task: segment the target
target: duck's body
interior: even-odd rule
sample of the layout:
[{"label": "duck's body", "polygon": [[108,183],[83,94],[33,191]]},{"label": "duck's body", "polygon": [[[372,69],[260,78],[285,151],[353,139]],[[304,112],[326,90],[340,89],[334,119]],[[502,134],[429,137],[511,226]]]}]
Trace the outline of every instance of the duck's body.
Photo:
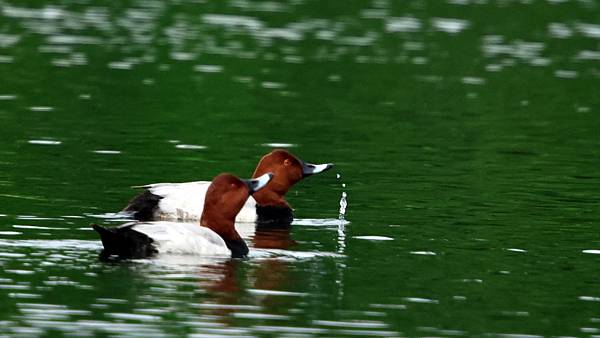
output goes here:
[{"label": "duck's body", "polygon": [[[236,218],[236,222],[252,222],[290,225],[293,218],[292,210],[284,197],[290,187],[305,177],[325,171],[332,167],[332,164],[321,164],[317,165],[303,162],[290,153],[284,150],[275,150],[261,158],[253,175],[254,178],[259,177],[269,172],[274,174],[273,178],[266,187],[249,198],[244,205]],[[160,183],[141,186],[145,191],[134,198],[123,211],[132,215],[134,219],[142,221],[173,220],[182,221],[194,221],[199,219],[202,214],[206,192],[210,182],[204,181],[181,183]]]},{"label": "duck's body", "polygon": [[[202,227],[197,224],[160,221],[158,222],[148,222],[128,223],[112,229],[95,226],[93,228],[102,234],[102,231],[109,232],[101,237],[106,248],[105,238],[109,241],[114,236],[124,235],[131,239],[121,242],[122,248],[115,247],[113,251],[117,254],[121,253],[132,258],[142,258],[165,253],[199,255],[232,255],[231,251],[227,246],[224,239],[219,236],[216,232],[206,227]],[[130,254],[125,253],[131,248],[137,246],[143,247]],[[134,232],[139,233],[139,235],[133,235]]]},{"label": "duck's body", "polygon": [[[210,181],[193,181],[195,182],[175,183],[160,183],[141,186],[146,191],[135,198],[124,211],[131,212],[134,218],[143,221],[162,220],[191,222],[200,220],[204,206],[204,201],[207,190],[211,183]],[[252,196],[250,196],[236,217],[236,222],[255,222],[257,219],[256,202]]]},{"label": "duck's body", "polygon": [[201,255],[229,255],[233,257],[245,257],[248,253],[248,248],[234,226],[236,216],[250,195],[266,186],[272,177],[270,172],[255,179],[249,180],[242,180],[230,174],[222,174],[216,177],[205,190],[202,213],[199,224],[168,222],[132,222],[113,228],[108,228],[97,225],[92,226],[100,235],[104,248],[100,258],[107,259],[114,255],[123,258],[144,258],[165,253]]}]

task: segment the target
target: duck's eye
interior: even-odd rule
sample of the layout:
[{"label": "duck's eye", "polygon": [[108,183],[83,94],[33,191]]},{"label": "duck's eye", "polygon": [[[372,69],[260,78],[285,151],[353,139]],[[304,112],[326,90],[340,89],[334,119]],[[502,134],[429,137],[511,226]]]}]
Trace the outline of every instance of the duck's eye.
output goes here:
[{"label": "duck's eye", "polygon": [[287,166],[291,165],[291,160],[289,159],[285,159],[283,163],[284,163],[285,166]]}]

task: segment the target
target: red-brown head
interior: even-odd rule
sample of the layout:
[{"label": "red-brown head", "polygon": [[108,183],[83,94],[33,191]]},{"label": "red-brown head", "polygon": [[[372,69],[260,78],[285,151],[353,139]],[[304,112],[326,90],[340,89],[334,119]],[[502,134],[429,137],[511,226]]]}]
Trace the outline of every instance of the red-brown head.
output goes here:
[{"label": "red-brown head", "polygon": [[330,163],[317,165],[305,162],[299,159],[286,150],[280,149],[276,149],[262,157],[257,166],[253,175],[254,179],[268,172],[274,173],[272,179],[265,188],[253,195],[258,204],[264,206],[276,206],[289,207],[284,197],[290,187],[305,177],[325,171],[331,168],[334,165]]},{"label": "red-brown head", "polygon": [[204,207],[200,222],[201,226],[208,227],[222,237],[235,256],[235,252],[231,245],[236,246],[243,245],[246,251],[242,256],[247,254],[247,248],[234,226],[236,217],[250,195],[266,186],[273,176],[270,172],[253,179],[247,180],[243,180],[231,174],[221,174],[215,177],[209,187],[205,196]]}]

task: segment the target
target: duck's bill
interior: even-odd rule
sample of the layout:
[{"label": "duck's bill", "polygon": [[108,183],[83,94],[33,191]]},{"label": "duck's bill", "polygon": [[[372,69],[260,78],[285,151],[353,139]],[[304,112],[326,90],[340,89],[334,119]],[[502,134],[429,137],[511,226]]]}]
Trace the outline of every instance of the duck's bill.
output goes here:
[{"label": "duck's bill", "polygon": [[303,177],[304,177],[323,172],[335,166],[331,163],[323,164],[313,164],[304,162],[303,164],[302,162]]},{"label": "duck's bill", "polygon": [[269,182],[272,179],[273,175],[272,173],[266,173],[254,179],[252,179],[242,180],[245,182],[249,189],[249,193],[252,194],[266,186]]}]

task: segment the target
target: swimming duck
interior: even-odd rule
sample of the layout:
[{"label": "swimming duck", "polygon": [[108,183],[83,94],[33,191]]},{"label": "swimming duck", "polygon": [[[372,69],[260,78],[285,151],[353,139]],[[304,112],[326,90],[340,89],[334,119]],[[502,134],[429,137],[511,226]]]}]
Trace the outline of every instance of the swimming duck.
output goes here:
[{"label": "swimming duck", "polygon": [[266,173],[253,179],[243,180],[231,174],[221,174],[214,178],[208,187],[203,202],[204,206],[199,224],[168,222],[164,221],[154,222],[134,222],[125,224],[115,228],[108,228],[94,224],[92,228],[99,233],[104,249],[100,255],[100,259],[107,259],[114,255],[122,259],[150,257],[160,253],[190,254],[201,255],[230,255],[235,258],[245,257],[248,253],[248,247],[235,228],[234,224],[236,216],[250,195],[259,191],[266,186],[273,177],[272,173]]},{"label": "swimming duck", "polygon": [[[291,224],[293,217],[292,209],[284,197],[291,186],[308,176],[326,171],[331,168],[334,164],[313,164],[304,162],[286,150],[276,149],[262,157],[257,166],[252,177],[256,178],[268,172],[274,173],[273,178],[264,189],[259,191],[249,198],[236,218],[236,222],[256,222],[263,224],[272,222],[277,223]],[[141,221],[164,220],[192,221],[200,219],[203,209],[205,195],[210,182],[204,181],[181,183],[160,183],[141,186],[145,191],[132,199],[123,211],[131,214],[133,218]]]}]

